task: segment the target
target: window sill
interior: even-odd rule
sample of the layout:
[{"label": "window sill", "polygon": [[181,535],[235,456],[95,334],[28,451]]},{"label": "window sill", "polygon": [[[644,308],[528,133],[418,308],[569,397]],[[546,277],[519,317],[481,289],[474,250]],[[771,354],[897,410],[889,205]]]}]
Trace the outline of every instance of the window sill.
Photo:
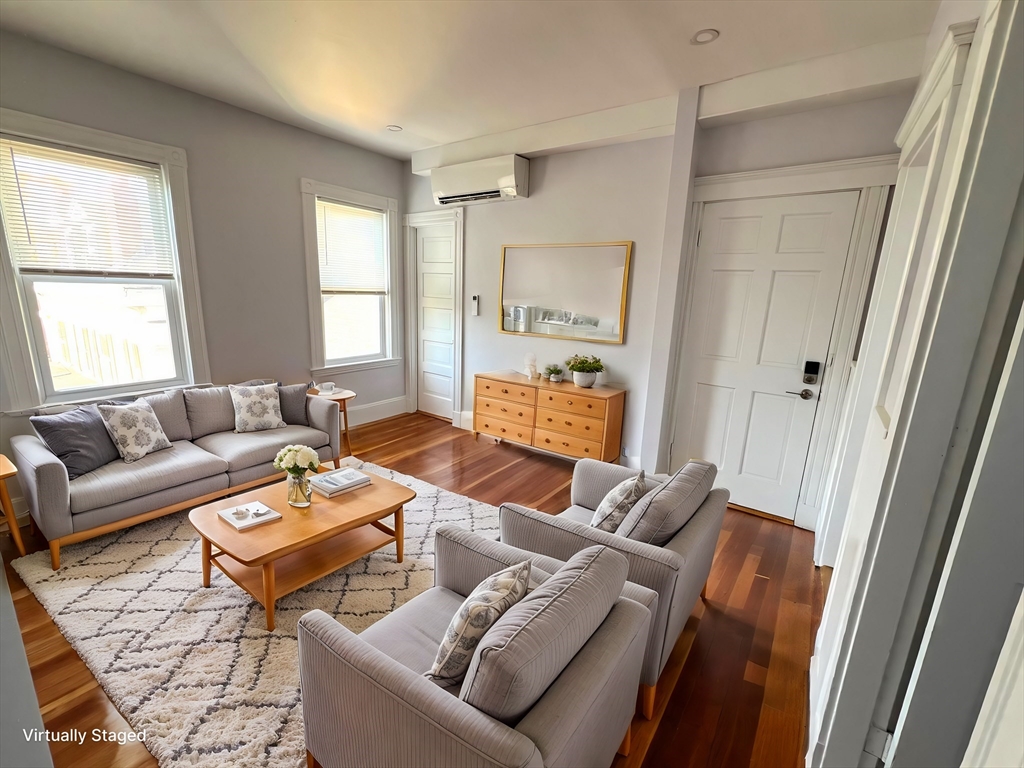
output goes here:
[{"label": "window sill", "polygon": [[311,374],[316,381],[332,376],[367,370],[400,367],[403,363],[402,358],[385,358],[371,360],[337,364],[311,369]]}]

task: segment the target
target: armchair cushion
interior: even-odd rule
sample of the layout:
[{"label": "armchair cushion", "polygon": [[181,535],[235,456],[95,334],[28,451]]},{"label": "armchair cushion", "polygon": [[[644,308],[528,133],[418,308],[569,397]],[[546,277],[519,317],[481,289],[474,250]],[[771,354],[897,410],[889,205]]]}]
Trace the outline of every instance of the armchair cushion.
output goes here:
[{"label": "armchair cushion", "polygon": [[[416,674],[423,675],[430,670],[451,619],[456,614],[465,597],[442,587],[434,587],[422,593],[385,616],[359,634],[360,639]],[[366,610],[383,610],[379,607],[367,606]]]},{"label": "armchair cushion", "polygon": [[62,413],[29,417],[30,424],[52,453],[65,465],[69,479],[74,479],[118,459],[119,454],[108,433],[98,409],[95,405],[86,405]]},{"label": "armchair cushion", "polygon": [[596,528],[610,532],[615,532],[632,508],[647,492],[644,470],[634,477],[625,479],[615,486],[603,499],[594,513],[590,524]]},{"label": "armchair cushion", "polygon": [[687,523],[710,492],[717,473],[715,465],[701,461],[689,461],[669,481],[647,493],[630,511],[616,531],[617,535],[662,547]]},{"label": "armchair cushion", "polygon": [[621,592],[625,582],[628,565],[624,557],[606,547],[589,547],[574,555],[547,581],[507,611],[481,640],[473,657],[460,694],[461,699],[498,720],[509,723],[519,720],[540,698],[605,619]]}]

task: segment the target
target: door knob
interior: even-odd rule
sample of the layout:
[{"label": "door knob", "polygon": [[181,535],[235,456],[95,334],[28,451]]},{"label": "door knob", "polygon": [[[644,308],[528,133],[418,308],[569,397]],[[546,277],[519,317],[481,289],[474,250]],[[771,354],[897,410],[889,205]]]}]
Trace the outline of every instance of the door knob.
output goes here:
[{"label": "door knob", "polygon": [[799,392],[789,391],[785,393],[790,394],[798,395],[801,399],[806,400],[811,399],[814,395],[813,391],[809,389],[804,389]]}]

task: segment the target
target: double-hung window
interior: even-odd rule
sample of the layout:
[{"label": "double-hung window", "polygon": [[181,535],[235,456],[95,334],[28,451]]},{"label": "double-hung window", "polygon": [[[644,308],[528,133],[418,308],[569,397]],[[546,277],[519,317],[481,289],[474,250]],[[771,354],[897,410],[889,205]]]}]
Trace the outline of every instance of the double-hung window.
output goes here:
[{"label": "double-hung window", "polygon": [[[311,207],[315,220],[315,264],[308,262],[311,286],[311,323],[313,327],[314,372],[384,360],[392,357],[393,302],[391,257],[396,201],[304,180],[303,189],[307,218]],[[312,243],[307,230],[307,260],[312,263]]]},{"label": "double-hung window", "polygon": [[[13,279],[20,306],[18,321],[28,345],[21,363],[31,361],[36,402],[60,402],[190,383],[193,378],[183,307],[170,190],[164,165],[2,134],[0,138],[0,198],[5,248],[4,278]],[[5,344],[12,345],[12,328],[5,331]]]}]

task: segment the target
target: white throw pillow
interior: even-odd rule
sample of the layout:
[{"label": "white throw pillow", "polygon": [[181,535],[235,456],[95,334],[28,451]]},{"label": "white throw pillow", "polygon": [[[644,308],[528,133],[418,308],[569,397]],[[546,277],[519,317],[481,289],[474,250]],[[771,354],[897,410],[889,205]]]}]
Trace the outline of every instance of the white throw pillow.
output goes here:
[{"label": "white throw pillow", "polygon": [[145,399],[139,398],[134,403],[126,405],[97,405],[105,426],[121,457],[127,463],[131,463],[153,452],[171,447],[171,443],[168,439],[152,407]]},{"label": "white throw pillow", "polygon": [[278,388],[275,382],[271,384],[250,386],[244,385],[229,385],[229,390],[235,415],[235,433],[252,432],[280,428],[287,426],[282,417]]},{"label": "white throw pillow", "polygon": [[432,668],[423,675],[444,688],[455,685],[463,680],[473,658],[474,650],[489,628],[513,605],[526,595],[530,581],[531,564],[528,560],[487,577],[473,590],[451,620]]},{"label": "white throw pillow", "polygon": [[647,492],[647,486],[645,480],[645,474],[642,469],[637,476],[624,480],[615,486],[604,498],[599,505],[591,521],[591,526],[607,532],[615,532],[632,508]]}]

